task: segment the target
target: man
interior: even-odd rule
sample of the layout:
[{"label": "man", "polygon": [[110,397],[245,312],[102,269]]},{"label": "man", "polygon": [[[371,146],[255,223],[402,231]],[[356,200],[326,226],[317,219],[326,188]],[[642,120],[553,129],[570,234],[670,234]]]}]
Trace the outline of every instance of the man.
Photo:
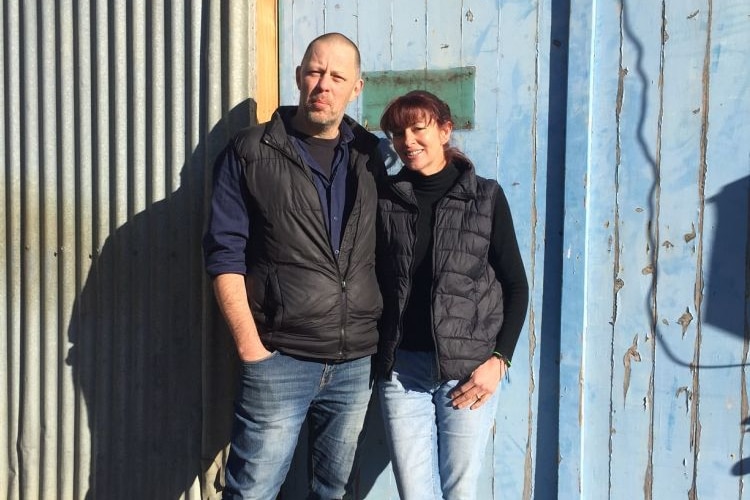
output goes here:
[{"label": "man", "polygon": [[345,108],[363,89],[357,45],[340,33],[328,33],[311,41],[296,72],[299,106],[279,107],[269,122],[243,130],[229,144],[216,166],[210,223],[204,241],[206,268],[212,278],[217,301],[233,336],[242,365],[240,389],[235,405],[234,423],[223,498],[275,498],[289,468],[301,427],[309,411],[312,461],[311,498],[342,498],[349,475],[371,393],[371,356],[377,349],[377,323],[383,306],[374,271],[376,179],[385,173],[376,137],[345,115]]}]

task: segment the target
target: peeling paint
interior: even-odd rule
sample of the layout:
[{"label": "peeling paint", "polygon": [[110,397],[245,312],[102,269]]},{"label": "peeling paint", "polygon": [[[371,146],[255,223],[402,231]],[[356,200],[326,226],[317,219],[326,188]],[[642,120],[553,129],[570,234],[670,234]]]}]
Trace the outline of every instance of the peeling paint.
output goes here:
[{"label": "peeling paint", "polygon": [[690,402],[692,398],[690,389],[686,386],[681,386],[683,387],[678,388],[675,394],[675,397],[680,397],[681,394],[684,394],[685,398],[685,413],[688,414],[690,407]]},{"label": "peeling paint", "polygon": [[683,237],[684,237],[685,242],[687,243],[691,241],[696,238],[696,233],[695,226],[696,225],[692,224],[691,225],[692,228],[690,233],[685,233]]},{"label": "peeling paint", "polygon": [[649,264],[642,269],[641,272],[642,275],[648,275],[653,274],[654,270],[654,266],[651,264]]},{"label": "peeling paint", "polygon": [[668,249],[671,248],[675,247],[674,246],[669,240],[665,240],[662,244],[662,246]]},{"label": "peeling paint", "polygon": [[641,357],[638,351],[638,334],[633,338],[633,342],[626,352],[623,357],[624,372],[623,389],[623,406],[625,406],[625,402],[627,398],[631,375],[631,363],[634,361],[641,362]]},{"label": "peeling paint", "polygon": [[682,329],[682,335],[684,339],[687,329],[693,320],[693,316],[690,312],[689,308],[686,308],[686,311],[678,318],[677,323],[681,325]]}]

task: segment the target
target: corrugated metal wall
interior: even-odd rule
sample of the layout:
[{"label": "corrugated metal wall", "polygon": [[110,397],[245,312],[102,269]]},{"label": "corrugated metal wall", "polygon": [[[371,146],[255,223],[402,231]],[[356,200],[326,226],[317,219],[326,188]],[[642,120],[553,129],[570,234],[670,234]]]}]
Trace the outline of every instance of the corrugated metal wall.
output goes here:
[{"label": "corrugated metal wall", "polygon": [[[3,209],[0,218],[0,314],[5,326],[0,342],[0,497],[12,499],[139,498],[200,498],[200,475],[215,472],[213,460],[226,442],[222,426],[227,380],[214,369],[225,364],[206,298],[200,250],[207,168],[226,139],[228,130],[254,120],[252,63],[255,53],[253,1],[216,2],[196,1],[65,1],[21,2],[3,1],[0,24],[2,32],[0,197]],[[204,490],[208,497],[214,486],[209,481]]]}]

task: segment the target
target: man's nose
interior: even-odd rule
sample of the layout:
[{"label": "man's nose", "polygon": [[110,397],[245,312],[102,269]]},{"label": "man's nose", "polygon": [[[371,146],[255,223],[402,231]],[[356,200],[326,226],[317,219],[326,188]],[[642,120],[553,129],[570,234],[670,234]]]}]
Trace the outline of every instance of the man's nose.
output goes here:
[{"label": "man's nose", "polygon": [[317,83],[317,87],[324,90],[329,88],[331,83],[332,79],[330,75],[326,73],[322,73]]}]

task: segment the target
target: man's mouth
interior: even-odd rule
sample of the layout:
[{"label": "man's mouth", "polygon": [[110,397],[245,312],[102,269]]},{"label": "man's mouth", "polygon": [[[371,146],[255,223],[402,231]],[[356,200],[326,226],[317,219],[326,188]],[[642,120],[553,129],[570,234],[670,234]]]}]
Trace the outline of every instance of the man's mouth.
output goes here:
[{"label": "man's mouth", "polygon": [[323,100],[313,99],[311,100],[310,101],[310,107],[314,108],[315,109],[320,109],[324,108],[329,104]]}]

